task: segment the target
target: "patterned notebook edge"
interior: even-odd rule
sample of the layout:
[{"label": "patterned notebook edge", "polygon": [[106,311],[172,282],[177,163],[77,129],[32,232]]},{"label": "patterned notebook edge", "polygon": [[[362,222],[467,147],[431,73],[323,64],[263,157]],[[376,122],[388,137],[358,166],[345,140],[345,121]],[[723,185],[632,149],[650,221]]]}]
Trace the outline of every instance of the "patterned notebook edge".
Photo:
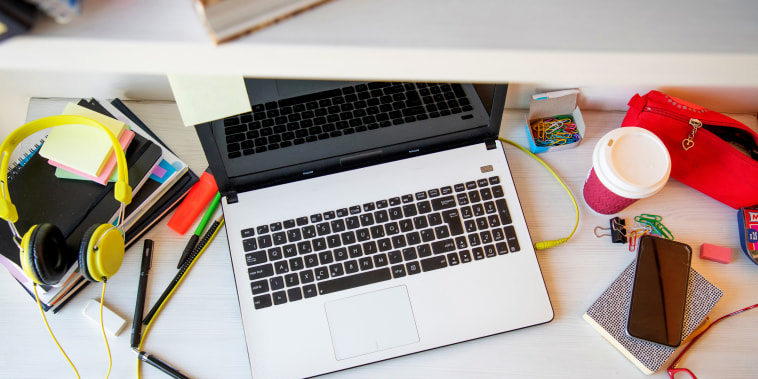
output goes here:
[{"label": "patterned notebook edge", "polygon": [[[636,339],[627,335],[625,329],[628,313],[628,305],[631,294],[631,288],[635,267],[634,260],[592,305],[582,317],[644,373],[649,375],[659,370],[674,352],[674,348]],[[687,302],[685,308],[685,325],[683,331],[683,340],[692,333],[721,298],[723,294],[721,290],[711,283],[695,270],[691,268],[690,275]]]}]

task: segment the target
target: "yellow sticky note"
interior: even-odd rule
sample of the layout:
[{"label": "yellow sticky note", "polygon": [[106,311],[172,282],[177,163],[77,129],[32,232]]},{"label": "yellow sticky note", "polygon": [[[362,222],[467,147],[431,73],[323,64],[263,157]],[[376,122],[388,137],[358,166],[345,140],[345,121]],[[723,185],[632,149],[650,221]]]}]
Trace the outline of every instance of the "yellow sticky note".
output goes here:
[{"label": "yellow sticky note", "polygon": [[185,126],[190,126],[223,118],[242,113],[250,112],[251,108],[242,76],[215,76],[199,75],[169,74],[168,77],[171,88]]},{"label": "yellow sticky note", "polygon": [[[112,151],[112,143],[109,137],[100,130],[88,125],[63,125],[52,128],[45,142],[39,152],[41,156],[93,176],[99,176]],[[69,103],[64,110],[63,115],[76,115],[90,118],[101,123],[113,133],[118,140],[126,128],[124,123],[72,103]]]}]

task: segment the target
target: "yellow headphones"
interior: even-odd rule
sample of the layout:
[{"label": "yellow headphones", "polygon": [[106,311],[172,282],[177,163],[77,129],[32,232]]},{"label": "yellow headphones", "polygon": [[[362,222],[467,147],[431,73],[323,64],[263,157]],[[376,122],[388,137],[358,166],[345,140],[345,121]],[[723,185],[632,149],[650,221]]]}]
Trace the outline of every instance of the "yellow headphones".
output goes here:
[{"label": "yellow headphones", "polygon": [[[28,123],[13,131],[0,146],[0,180],[2,184],[2,199],[0,199],[0,217],[8,222],[14,236],[14,240],[19,247],[21,267],[27,276],[37,284],[54,285],[58,283],[68,269],[66,257],[68,253],[65,238],[57,226],[47,223],[33,226],[20,238],[14,224],[18,219],[18,213],[10,198],[7,182],[8,167],[11,154],[17,145],[27,137],[41,130],[62,125],[86,125],[99,129],[107,134],[111,142],[116,156],[118,171],[118,179],[114,188],[114,196],[121,204],[119,226],[123,218],[125,206],[131,202],[132,192],[128,184],[128,171],[124,152],[114,134],[100,123],[86,117],[61,115],[42,118]],[[79,270],[84,277],[92,282],[103,281],[115,274],[120,267],[125,251],[125,241],[119,227],[109,224],[94,225],[87,230],[80,245],[78,256]]]}]

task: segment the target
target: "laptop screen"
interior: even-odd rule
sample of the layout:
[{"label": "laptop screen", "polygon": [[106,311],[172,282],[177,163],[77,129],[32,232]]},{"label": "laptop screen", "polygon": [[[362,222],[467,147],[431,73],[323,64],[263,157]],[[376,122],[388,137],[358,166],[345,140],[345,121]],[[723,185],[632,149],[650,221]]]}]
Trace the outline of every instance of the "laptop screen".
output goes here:
[{"label": "laptop screen", "polygon": [[224,195],[301,179],[478,142],[498,135],[507,86],[437,83],[364,82],[298,80],[245,79],[252,112],[195,126],[220,190]]}]

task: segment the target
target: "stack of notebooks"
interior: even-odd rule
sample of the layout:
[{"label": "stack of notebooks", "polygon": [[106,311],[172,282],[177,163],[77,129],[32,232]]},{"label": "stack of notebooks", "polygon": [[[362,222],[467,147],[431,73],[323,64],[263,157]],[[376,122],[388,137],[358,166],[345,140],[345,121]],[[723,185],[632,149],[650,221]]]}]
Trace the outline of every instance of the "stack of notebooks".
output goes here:
[{"label": "stack of notebooks", "polygon": [[[22,152],[9,169],[8,184],[11,197],[20,214],[15,226],[22,235],[34,224],[51,223],[56,225],[64,232],[70,253],[71,269],[58,286],[41,286],[40,299],[45,310],[59,311],[87,282],[79,273],[76,261],[81,239],[91,225],[118,222],[120,204],[113,196],[113,183],[106,178],[102,180],[86,179],[58,167],[41,155],[48,131],[28,139],[19,147]],[[121,140],[124,145],[129,174],[129,183],[133,190],[133,200],[126,208],[126,215],[122,223],[127,248],[172,210],[198,180],[197,175],[182,161],[119,99],[110,101],[89,99],[76,101],[79,106],[110,117],[125,124],[129,141]],[[12,238],[9,227],[0,228],[0,262],[31,295],[33,282],[20,269],[19,250]],[[50,115],[62,114],[67,107],[71,107],[69,99],[31,99],[27,121]]]},{"label": "stack of notebooks", "polygon": [[[644,373],[649,375],[659,370],[670,359],[676,348],[634,338],[626,334],[626,329],[633,277],[635,272],[635,261],[633,261],[613,282],[599,298],[592,305],[582,317],[612,345]],[[684,324],[682,333],[683,341],[698,328],[722,296],[723,292],[692,268],[689,277],[688,296],[685,306]]]}]

